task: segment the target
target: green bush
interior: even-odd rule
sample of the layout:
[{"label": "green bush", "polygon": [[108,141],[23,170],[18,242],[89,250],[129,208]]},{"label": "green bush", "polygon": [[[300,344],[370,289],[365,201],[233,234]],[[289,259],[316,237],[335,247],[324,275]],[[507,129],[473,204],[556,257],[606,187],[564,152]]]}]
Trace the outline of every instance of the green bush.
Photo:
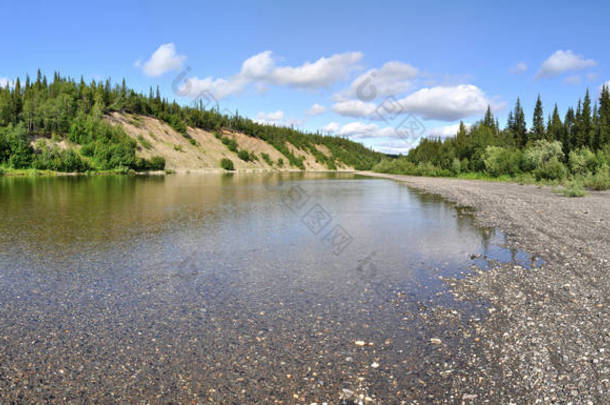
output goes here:
[{"label": "green bush", "polygon": [[247,150],[243,150],[243,149],[238,152],[238,157],[242,160],[247,162],[251,160],[250,154]]},{"label": "green bush", "polygon": [[266,153],[261,153],[261,156],[264,161],[270,166],[273,166],[273,162],[269,155]]},{"label": "green bush", "polygon": [[146,149],[151,149],[152,146],[141,134],[137,136],[137,138],[141,145]]},{"label": "green bush", "polygon": [[606,190],[610,189],[610,168],[607,166],[603,166],[597,173],[593,174],[588,174],[584,179],[584,185],[588,188],[594,190]]},{"label": "green bush", "polygon": [[534,171],[542,169],[544,165],[554,159],[556,161],[560,162],[564,160],[564,155],[561,143],[557,141],[551,142],[544,140],[538,140],[534,145],[529,147],[524,151],[523,156],[522,167],[523,171]]},{"label": "green bush", "polygon": [[571,181],[561,190],[562,194],[566,197],[582,197],[586,195],[582,182],[578,181]]},{"label": "green bush", "polygon": [[220,163],[221,168],[222,168],[225,170],[231,171],[235,170],[233,162],[229,159],[227,158],[223,158]]},{"label": "green bush", "polygon": [[281,168],[284,167],[284,163],[283,158],[278,158],[277,165],[277,166]]},{"label": "green bush", "polygon": [[597,162],[596,155],[587,148],[582,148],[569,152],[569,165],[572,172],[576,174],[585,174],[588,172],[592,173],[596,171]]},{"label": "green bush", "polygon": [[553,156],[550,160],[544,163],[539,167],[535,169],[533,173],[537,180],[545,179],[546,180],[558,180],[563,178],[567,175],[567,171],[566,167],[562,164],[556,156]]},{"label": "green bush", "polygon": [[238,147],[237,143],[233,139],[226,137],[222,137],[221,140],[223,144],[225,144],[230,151],[235,152],[237,153]]},{"label": "green bush", "polygon": [[151,170],[164,170],[165,168],[166,162],[165,158],[164,158],[160,156],[152,156],[150,160],[150,164],[149,166]]},{"label": "green bush", "polygon": [[521,153],[517,150],[513,151],[502,147],[492,146],[486,146],[484,157],[485,170],[487,174],[494,177],[505,175],[513,176],[520,172]]}]

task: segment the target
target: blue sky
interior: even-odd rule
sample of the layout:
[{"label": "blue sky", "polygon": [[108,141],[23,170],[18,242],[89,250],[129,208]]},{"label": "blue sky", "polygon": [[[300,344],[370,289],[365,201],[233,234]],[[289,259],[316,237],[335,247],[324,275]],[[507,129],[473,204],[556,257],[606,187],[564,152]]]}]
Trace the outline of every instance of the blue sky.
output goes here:
[{"label": "blue sky", "polygon": [[584,95],[587,87],[596,98],[602,83],[610,80],[609,23],[610,2],[557,2],[420,1],[307,1],[210,2],[108,1],[97,4],[82,2],[2,2],[0,83],[41,70],[50,77],[57,70],[68,76],[101,79],[109,77],[117,81],[125,77],[130,87],[144,91],[157,84],[165,97],[187,104],[195,97],[217,101],[221,110],[236,111],[253,119],[346,136],[386,152],[406,152],[423,135],[451,135],[460,119],[470,124],[480,118],[485,107],[490,104],[503,125],[516,98],[520,96],[529,120],[537,96],[540,92],[547,115],[556,101],[562,113]]}]

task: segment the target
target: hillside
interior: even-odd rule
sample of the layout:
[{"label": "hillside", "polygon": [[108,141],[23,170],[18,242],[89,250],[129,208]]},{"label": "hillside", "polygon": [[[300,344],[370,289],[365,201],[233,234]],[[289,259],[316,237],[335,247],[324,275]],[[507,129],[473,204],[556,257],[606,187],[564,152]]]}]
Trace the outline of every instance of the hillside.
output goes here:
[{"label": "hillside", "polygon": [[[236,170],[247,170],[251,171],[268,170],[301,170],[285,164],[280,166],[278,162],[287,161],[287,157],[265,141],[228,129],[224,129],[217,131],[207,131],[199,128],[187,127],[186,136],[173,129],[169,124],[152,117],[117,112],[113,112],[106,117],[107,122],[120,127],[137,143],[135,156],[150,160],[153,156],[162,156],[166,163],[166,169],[178,172],[185,171],[221,171],[220,164],[221,159],[227,158],[232,161]],[[330,170],[327,166],[320,162],[310,152],[299,149],[286,141],[287,148],[297,157],[303,157],[304,169],[308,171],[319,171]],[[221,141],[222,137],[233,140],[237,147],[237,152],[232,150]],[[316,145],[317,149],[328,158],[332,156],[328,148],[323,145]],[[336,165],[336,170],[353,170],[354,168],[339,161]],[[249,156],[247,161],[238,156],[238,151],[247,151]]]},{"label": "hillside", "polygon": [[219,113],[217,109],[205,109],[201,103],[190,108],[162,98],[158,89],[146,96],[127,88],[125,82],[113,86],[110,81],[85,83],[62,77],[56,72],[51,83],[39,71],[34,82],[26,75],[25,86],[21,85],[20,78],[0,90],[0,174],[7,170],[30,168],[66,172],[105,171],[125,172],[130,171],[168,170],[183,171],[191,170],[220,171],[223,159],[225,168],[232,167],[236,170],[367,170],[380,161],[383,155],[347,139],[304,132],[290,128],[259,124],[236,113],[231,116]]}]

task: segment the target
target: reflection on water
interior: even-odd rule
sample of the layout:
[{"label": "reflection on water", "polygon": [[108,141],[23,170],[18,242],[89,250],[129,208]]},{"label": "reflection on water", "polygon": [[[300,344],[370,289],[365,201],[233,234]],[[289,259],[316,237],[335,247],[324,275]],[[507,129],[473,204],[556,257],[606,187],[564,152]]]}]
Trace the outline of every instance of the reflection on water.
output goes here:
[{"label": "reflection on water", "polygon": [[[406,187],[390,181],[343,174],[240,174],[236,175],[182,175],[163,177],[120,177],[0,178],[0,329],[10,342],[36,341],[32,347],[14,349],[0,347],[0,357],[14,367],[36,366],[42,363],[85,368],[67,381],[77,385],[81,379],[100,378],[96,389],[103,390],[117,381],[128,381],[116,389],[124,395],[148,395],[176,382],[179,374],[191,391],[227,388],[213,399],[244,398],[241,390],[231,391],[237,381],[260,398],[284,398],[290,389],[304,388],[302,380],[282,381],[286,374],[293,376],[330,362],[319,374],[329,377],[322,391],[334,392],[338,385],[350,385],[350,373],[357,375],[357,364],[344,363],[355,337],[398,342],[387,355],[393,360],[408,348],[414,353],[413,327],[397,325],[417,301],[457,306],[444,291],[439,276],[456,276],[473,264],[484,265],[487,259],[530,264],[528,255],[503,248],[503,235],[475,226],[468,215],[459,215],[454,207],[434,197],[413,192]],[[371,382],[381,396],[385,382]],[[239,354],[244,370],[236,371],[235,358]],[[176,392],[170,389],[165,398],[176,398]],[[134,372],[139,378],[128,380]]]}]

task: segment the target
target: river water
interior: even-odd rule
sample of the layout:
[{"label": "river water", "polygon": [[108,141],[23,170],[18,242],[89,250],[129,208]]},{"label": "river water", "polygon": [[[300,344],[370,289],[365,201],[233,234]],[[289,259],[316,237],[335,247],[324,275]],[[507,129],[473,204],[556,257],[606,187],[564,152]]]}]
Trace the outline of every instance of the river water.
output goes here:
[{"label": "river water", "polygon": [[[425,364],[438,358],[430,338],[482,314],[486,304],[455,302],[440,277],[460,277],[474,265],[484,267],[494,260],[530,265],[527,254],[505,249],[503,234],[476,226],[471,217],[436,197],[418,193],[396,182],[347,174],[296,174],[181,175],[141,177],[109,176],[43,178],[0,178],[0,402],[84,401],[231,403],[336,403],[354,391],[388,403],[417,397],[417,387],[426,382]],[[424,321],[434,308],[445,308],[459,314],[458,324],[431,326]]]}]

